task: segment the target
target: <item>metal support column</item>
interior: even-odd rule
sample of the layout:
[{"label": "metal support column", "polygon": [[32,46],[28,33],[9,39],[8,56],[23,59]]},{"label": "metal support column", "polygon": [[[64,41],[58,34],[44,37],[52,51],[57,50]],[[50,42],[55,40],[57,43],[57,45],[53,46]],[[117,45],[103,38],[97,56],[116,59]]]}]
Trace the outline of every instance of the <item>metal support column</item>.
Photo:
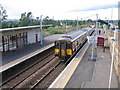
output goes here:
[{"label": "metal support column", "polygon": [[4,40],[4,36],[2,36],[2,40],[3,52],[5,51],[5,47]]},{"label": "metal support column", "polygon": [[42,16],[44,15],[41,15],[40,18],[40,37],[41,45],[43,45],[43,41],[41,40],[43,40],[43,36],[42,23]]},{"label": "metal support column", "polygon": [[25,33],[23,33],[23,46],[25,46]]},{"label": "metal support column", "polygon": [[9,49],[10,47],[9,42],[10,44],[9,37],[10,36],[7,36],[8,46],[8,50],[11,50]]},{"label": "metal support column", "polygon": [[76,30],[78,30],[78,16],[77,19],[77,25]]},{"label": "metal support column", "polygon": [[16,39],[15,37],[16,41],[16,48],[18,48],[18,37],[16,33]]},{"label": "metal support column", "polygon": [[26,31],[26,46],[28,44],[28,40],[27,33]]},{"label": "metal support column", "polygon": [[11,37],[12,45],[13,48],[14,46],[13,34]]},{"label": "metal support column", "polygon": [[96,14],[96,26],[95,35],[93,35],[93,39],[92,48],[91,60],[95,60],[95,51],[97,47],[96,39],[98,34],[98,20],[97,22],[98,18],[98,14]]}]

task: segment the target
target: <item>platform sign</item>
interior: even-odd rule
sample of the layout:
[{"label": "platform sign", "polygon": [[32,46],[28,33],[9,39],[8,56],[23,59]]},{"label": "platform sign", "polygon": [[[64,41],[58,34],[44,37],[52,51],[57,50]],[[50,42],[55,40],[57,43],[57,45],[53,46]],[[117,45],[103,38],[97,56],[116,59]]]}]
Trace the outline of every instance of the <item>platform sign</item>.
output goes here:
[{"label": "platform sign", "polygon": [[97,37],[95,36],[87,36],[88,42],[89,43],[97,43]]},{"label": "platform sign", "polygon": [[89,43],[94,43],[94,37],[92,36],[87,36],[88,42]]}]

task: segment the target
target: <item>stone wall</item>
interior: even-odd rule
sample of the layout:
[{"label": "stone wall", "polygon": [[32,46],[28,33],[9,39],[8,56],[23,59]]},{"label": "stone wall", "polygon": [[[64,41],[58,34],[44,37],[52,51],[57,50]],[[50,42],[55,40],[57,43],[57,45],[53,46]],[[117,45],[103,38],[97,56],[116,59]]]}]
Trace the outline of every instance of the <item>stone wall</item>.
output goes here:
[{"label": "stone wall", "polygon": [[[114,67],[119,80],[119,84],[120,82],[120,32],[117,32],[116,35],[117,40],[115,42],[114,57]],[[108,30],[106,32],[107,39],[108,37],[108,42],[110,46],[110,53],[112,57],[113,47],[113,42],[110,38],[114,36],[114,31]]]}]

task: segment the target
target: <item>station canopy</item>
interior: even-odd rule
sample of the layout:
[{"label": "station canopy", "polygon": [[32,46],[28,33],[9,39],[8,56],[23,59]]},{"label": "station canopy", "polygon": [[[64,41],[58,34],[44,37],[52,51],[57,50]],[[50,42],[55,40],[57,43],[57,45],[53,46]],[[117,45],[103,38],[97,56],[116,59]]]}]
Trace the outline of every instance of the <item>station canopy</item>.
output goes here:
[{"label": "station canopy", "polygon": [[103,24],[109,25],[110,24],[106,21],[99,19],[97,21]]}]

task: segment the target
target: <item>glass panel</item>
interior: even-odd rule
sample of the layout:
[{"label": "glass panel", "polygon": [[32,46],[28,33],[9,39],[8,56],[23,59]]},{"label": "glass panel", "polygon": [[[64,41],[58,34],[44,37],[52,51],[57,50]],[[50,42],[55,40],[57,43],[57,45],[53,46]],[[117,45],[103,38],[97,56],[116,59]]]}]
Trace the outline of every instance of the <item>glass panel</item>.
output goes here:
[{"label": "glass panel", "polygon": [[66,49],[66,42],[64,41],[65,42],[61,42],[61,49]]},{"label": "glass panel", "polygon": [[67,42],[67,49],[71,49],[71,43],[69,42]]},{"label": "glass panel", "polygon": [[60,45],[60,42],[56,42],[55,45],[56,43],[56,49],[59,49]]}]

